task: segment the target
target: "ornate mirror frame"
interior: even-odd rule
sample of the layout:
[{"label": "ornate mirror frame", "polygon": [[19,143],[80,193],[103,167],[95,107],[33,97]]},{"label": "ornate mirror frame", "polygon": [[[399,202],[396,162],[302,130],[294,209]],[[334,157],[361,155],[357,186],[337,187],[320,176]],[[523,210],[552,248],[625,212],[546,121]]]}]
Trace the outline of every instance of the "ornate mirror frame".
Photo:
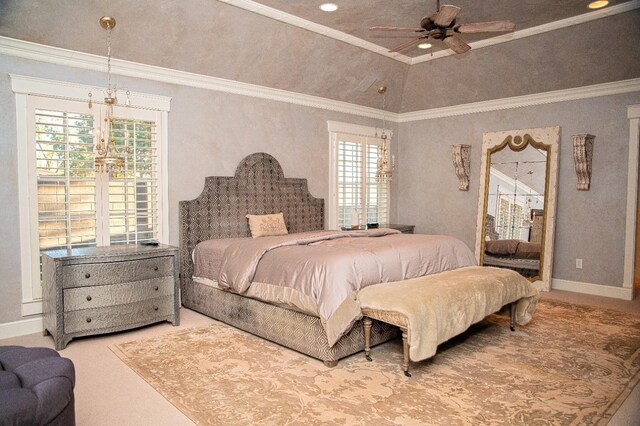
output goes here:
[{"label": "ornate mirror frame", "polygon": [[549,127],[484,133],[483,138],[479,197],[477,223],[475,253],[478,264],[482,265],[485,246],[485,241],[487,206],[491,161],[491,154],[504,149],[511,149],[515,151],[520,151],[530,144],[537,148],[543,148],[547,150],[547,158],[545,190],[542,247],[540,262],[541,270],[533,283],[539,290],[550,291],[551,284],[557,193],[557,184],[559,157],[560,127]]}]

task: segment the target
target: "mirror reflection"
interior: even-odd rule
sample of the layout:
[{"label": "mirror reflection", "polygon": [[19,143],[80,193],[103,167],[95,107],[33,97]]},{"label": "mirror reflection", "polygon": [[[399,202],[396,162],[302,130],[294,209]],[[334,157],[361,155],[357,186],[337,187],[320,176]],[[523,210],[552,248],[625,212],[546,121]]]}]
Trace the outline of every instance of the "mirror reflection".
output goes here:
[{"label": "mirror reflection", "polygon": [[522,149],[516,151],[506,144],[497,150],[490,153],[488,186],[486,194],[486,217],[482,265],[511,268],[533,281],[540,279],[543,248],[544,221],[548,147],[541,145],[537,148],[530,143]]}]

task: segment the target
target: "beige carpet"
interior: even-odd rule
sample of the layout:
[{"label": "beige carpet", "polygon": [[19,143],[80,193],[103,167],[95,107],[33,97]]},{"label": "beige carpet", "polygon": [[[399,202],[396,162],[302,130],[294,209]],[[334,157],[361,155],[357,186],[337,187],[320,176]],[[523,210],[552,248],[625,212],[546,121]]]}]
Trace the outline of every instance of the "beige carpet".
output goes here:
[{"label": "beige carpet", "polygon": [[393,341],[372,349],[373,362],[367,362],[361,353],[340,362],[336,368],[327,368],[320,362],[220,323],[115,345],[111,349],[129,366],[193,421],[201,425],[284,424],[386,424],[390,425],[445,424],[552,424],[565,425],[605,424],[640,378],[640,316],[551,301],[541,301],[532,323],[511,333],[504,318],[493,316],[474,326],[466,333],[441,346],[436,356],[428,361],[410,364],[413,377],[407,379],[401,372],[401,345]]}]

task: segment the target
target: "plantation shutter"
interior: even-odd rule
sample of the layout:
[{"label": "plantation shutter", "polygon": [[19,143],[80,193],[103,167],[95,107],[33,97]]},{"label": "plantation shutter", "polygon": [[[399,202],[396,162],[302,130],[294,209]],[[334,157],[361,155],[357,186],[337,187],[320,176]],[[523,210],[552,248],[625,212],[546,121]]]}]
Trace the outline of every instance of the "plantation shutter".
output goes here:
[{"label": "plantation shutter", "polygon": [[114,118],[114,125],[116,143],[120,146],[124,146],[125,129],[129,135],[129,152],[125,157],[125,168],[123,172],[114,173],[109,181],[108,188],[109,207],[108,212],[108,231],[110,238],[110,244],[126,244],[157,239],[157,233],[159,218],[158,174],[159,164],[158,150],[156,134],[156,125],[155,121],[119,118]]},{"label": "plantation shutter", "polygon": [[338,227],[349,228],[356,224],[361,226],[371,223],[377,223],[381,224],[388,223],[388,203],[389,183],[376,182],[376,171],[381,139],[375,138],[344,134],[337,134],[337,156],[338,162],[337,169],[338,173],[337,184]]},{"label": "plantation shutter", "polygon": [[381,182],[376,182],[376,175],[377,165],[380,149],[380,139],[367,138],[368,142],[374,141],[377,143],[367,143],[366,177],[367,187],[367,223],[387,224],[389,222],[388,209],[388,203],[389,183]]},{"label": "plantation shutter", "polygon": [[94,124],[92,114],[55,110],[35,109],[36,178],[37,182],[38,221],[39,249],[58,248],[70,248],[74,246],[95,246],[97,241],[97,192],[93,162],[93,134]]},{"label": "plantation shutter", "polygon": [[360,211],[363,201],[362,197],[363,187],[363,166],[362,143],[358,141],[349,141],[341,137],[338,141],[338,223],[340,227],[350,227],[354,224],[359,224]]}]

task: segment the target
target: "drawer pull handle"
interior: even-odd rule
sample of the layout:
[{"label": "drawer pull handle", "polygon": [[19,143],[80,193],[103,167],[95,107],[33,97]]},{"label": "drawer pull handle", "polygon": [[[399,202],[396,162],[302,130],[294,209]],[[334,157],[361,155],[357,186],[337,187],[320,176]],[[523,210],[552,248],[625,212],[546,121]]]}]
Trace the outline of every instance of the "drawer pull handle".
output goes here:
[{"label": "drawer pull handle", "polygon": [[92,299],[92,298],[89,294],[86,298],[87,301],[91,301]]},{"label": "drawer pull handle", "polygon": [[89,273],[85,273],[85,278],[87,278],[87,279],[91,277],[91,274]]},{"label": "drawer pull handle", "polygon": [[155,291],[158,291],[159,289],[158,285],[157,287],[156,285],[154,288]]},{"label": "drawer pull handle", "polygon": [[90,317],[87,317],[86,320],[87,323],[91,323],[91,321],[92,321]]},{"label": "drawer pull handle", "polygon": [[159,269],[158,265],[157,267],[156,265],[154,268],[154,271],[158,271]]},{"label": "drawer pull handle", "polygon": [[154,311],[158,311],[159,307],[158,306],[154,306]]}]

